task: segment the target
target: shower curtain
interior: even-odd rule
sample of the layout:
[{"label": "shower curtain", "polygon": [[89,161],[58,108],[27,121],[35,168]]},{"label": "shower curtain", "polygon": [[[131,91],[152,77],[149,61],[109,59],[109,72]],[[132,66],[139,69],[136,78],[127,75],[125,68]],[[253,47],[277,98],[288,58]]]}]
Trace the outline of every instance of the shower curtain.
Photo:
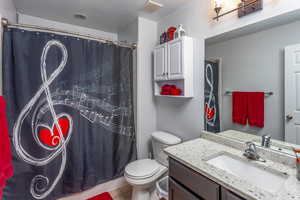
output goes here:
[{"label": "shower curtain", "polygon": [[205,100],[204,98],[205,103],[204,108],[205,130],[211,132],[217,133],[220,132],[220,121],[219,90],[220,90],[219,85],[219,81],[220,71],[219,62],[205,60],[205,68],[204,81],[205,79],[204,86],[204,94]]},{"label": "shower curtain", "polygon": [[7,102],[7,111],[13,155],[14,176],[8,180],[4,193],[4,200],[55,199],[71,193],[79,192],[106,181],[122,176],[126,164],[136,159],[136,146],[133,109],[132,60],[132,49],[97,41],[50,33],[14,28],[5,28],[3,44],[3,76],[4,96]]}]

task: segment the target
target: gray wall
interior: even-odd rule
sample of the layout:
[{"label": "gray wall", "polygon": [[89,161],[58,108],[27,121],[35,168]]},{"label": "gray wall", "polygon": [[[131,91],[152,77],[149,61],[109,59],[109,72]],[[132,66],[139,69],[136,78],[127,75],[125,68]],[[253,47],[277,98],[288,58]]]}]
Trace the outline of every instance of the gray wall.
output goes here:
[{"label": "gray wall", "polygon": [[204,40],[195,40],[194,45],[194,67],[193,71],[194,75],[193,79],[194,89],[194,97],[191,99],[187,99],[167,97],[156,97],[157,107],[157,129],[170,132],[184,140],[184,141],[196,138],[198,138],[204,128],[204,117],[203,113],[204,107],[204,63],[200,58],[204,58]]},{"label": "gray wall", "polygon": [[157,22],[140,17],[138,19],[138,38],[137,61],[137,135],[138,159],[147,158],[149,153],[151,150],[151,133],[157,130],[156,108],[154,97],[152,93],[153,86],[152,77],[152,67],[153,65],[152,52],[158,40],[157,34]]},{"label": "gray wall", "polygon": [[184,140],[188,140],[199,137],[204,127],[204,117],[203,113],[204,109],[204,68],[204,39],[208,24],[207,22],[208,10],[208,5],[207,1],[191,0],[191,1],[166,17],[160,20],[158,24],[158,30],[157,34],[158,36],[170,26],[175,26],[182,23],[186,31],[187,35],[196,39],[198,44],[195,46],[194,59],[194,81],[194,98],[190,99],[183,99],[163,97],[156,97],[157,121],[157,129],[170,132],[178,136]]},{"label": "gray wall", "polygon": [[213,58],[222,58],[222,68],[223,90],[260,91],[273,91],[275,95],[265,98],[265,127],[261,129],[233,124],[231,115],[232,109],[232,101],[231,96],[223,96],[222,109],[222,130],[230,129],[247,131],[261,135],[265,133],[271,134],[273,138],[280,139],[284,139],[284,51],[284,47],[294,44],[300,43],[300,21],[295,22],[241,37],[219,43],[206,46],[206,59]]}]

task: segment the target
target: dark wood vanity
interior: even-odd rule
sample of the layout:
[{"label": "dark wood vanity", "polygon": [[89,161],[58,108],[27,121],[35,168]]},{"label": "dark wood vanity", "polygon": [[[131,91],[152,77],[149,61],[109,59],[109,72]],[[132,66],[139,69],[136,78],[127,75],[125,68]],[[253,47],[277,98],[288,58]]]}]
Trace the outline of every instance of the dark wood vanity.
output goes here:
[{"label": "dark wood vanity", "polygon": [[246,200],[240,197],[232,192],[223,187],[211,180],[205,177],[199,173],[191,169],[177,161],[169,157],[169,200]]}]

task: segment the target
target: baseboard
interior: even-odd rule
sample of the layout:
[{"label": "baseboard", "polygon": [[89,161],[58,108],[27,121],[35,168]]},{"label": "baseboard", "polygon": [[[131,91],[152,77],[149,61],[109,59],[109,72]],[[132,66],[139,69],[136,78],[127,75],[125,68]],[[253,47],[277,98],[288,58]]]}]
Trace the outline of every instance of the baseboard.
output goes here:
[{"label": "baseboard", "polygon": [[117,189],[127,186],[128,184],[125,179],[124,177],[121,177],[110,181],[96,186],[90,189],[83,192],[77,193],[57,200],[85,200],[92,197],[102,193],[105,192],[110,192]]}]

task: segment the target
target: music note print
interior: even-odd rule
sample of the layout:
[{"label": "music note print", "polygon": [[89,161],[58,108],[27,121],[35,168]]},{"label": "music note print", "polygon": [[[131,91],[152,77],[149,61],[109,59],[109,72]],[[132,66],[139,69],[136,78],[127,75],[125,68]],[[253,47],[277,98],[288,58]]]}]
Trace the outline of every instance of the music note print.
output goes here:
[{"label": "music note print", "polygon": [[[42,52],[40,67],[41,71],[42,84],[36,93],[24,107],[21,111],[13,127],[13,144],[19,157],[25,162],[31,165],[38,166],[45,166],[58,156],[61,155],[61,163],[59,171],[52,184],[50,184],[49,178],[43,175],[37,175],[31,180],[30,191],[31,195],[36,199],[42,199],[46,197],[51,193],[62,176],[66,165],[66,158],[67,156],[66,147],[72,135],[73,122],[70,115],[66,113],[61,113],[57,114],[54,108],[50,90],[49,87],[56,78],[63,70],[66,65],[68,58],[68,53],[66,48],[59,40],[49,40],[46,44]],[[34,139],[38,145],[50,153],[44,157],[39,158],[32,155],[23,148],[21,141],[24,136],[25,130],[22,134],[22,125],[25,119],[28,118],[34,106],[42,94],[45,94],[48,105],[50,109],[51,117],[53,121],[51,126],[39,122],[35,116],[37,113],[32,114],[31,120],[32,132]],[[62,52],[62,59],[58,67],[52,72],[50,76],[47,76],[46,61],[47,55],[50,49],[55,46]]]}]

